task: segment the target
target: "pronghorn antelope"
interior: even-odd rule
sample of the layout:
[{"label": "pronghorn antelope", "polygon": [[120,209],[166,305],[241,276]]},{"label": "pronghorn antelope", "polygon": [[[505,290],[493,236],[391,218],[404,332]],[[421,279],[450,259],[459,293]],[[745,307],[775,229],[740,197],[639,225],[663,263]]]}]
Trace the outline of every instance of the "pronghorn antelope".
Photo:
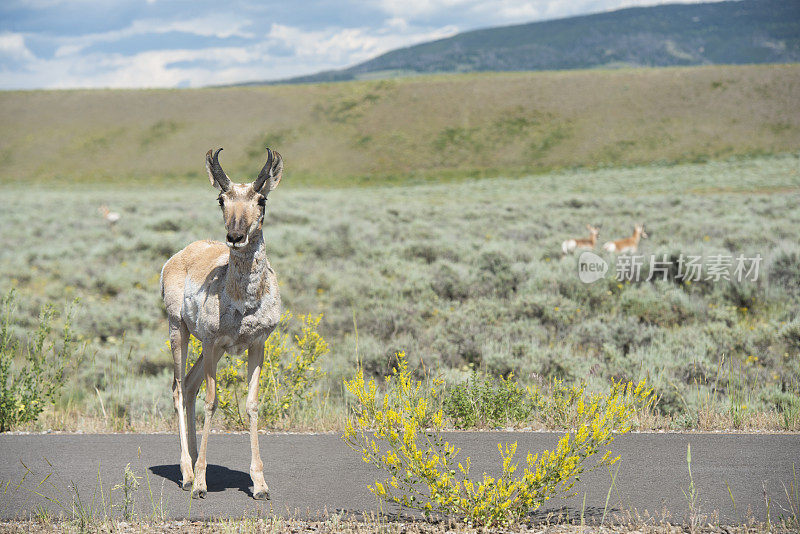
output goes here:
[{"label": "pronghorn antelope", "polygon": [[[173,401],[177,413],[181,459],[182,489],[191,489],[193,498],[206,497],[206,453],[212,418],[217,407],[216,384],[217,364],[224,352],[239,354],[248,350],[248,391],[246,407],[250,422],[251,465],[250,472],[253,483],[253,496],[257,499],[269,499],[258,444],[258,393],[265,341],[279,321],[281,304],[276,276],[267,258],[262,229],[267,195],[279,185],[284,165],[280,154],[267,149],[268,160],[253,183],[232,183],[218,161],[220,149],[206,153],[206,167],[211,184],[220,191],[218,198],[227,232],[226,243],[207,240],[194,242],[174,255],[165,263],[161,273],[161,291],[168,315],[170,344],[174,362]],[[195,426],[195,400],[204,377],[206,385],[203,427],[199,455],[197,449]],[[184,378],[190,332],[202,343],[202,355]]]},{"label": "pronghorn antelope", "polygon": [[644,230],[644,224],[636,224],[634,227],[634,234],[630,237],[608,242],[603,245],[603,249],[610,252],[616,252],[625,253],[627,252],[636,253],[640,239],[649,237]]},{"label": "pronghorn antelope", "polygon": [[588,224],[586,226],[590,233],[590,238],[585,238],[569,239],[564,241],[562,244],[562,250],[565,255],[572,252],[576,249],[594,249],[599,233],[599,229]]},{"label": "pronghorn antelope", "polygon": [[106,205],[101,205],[98,209],[106,223],[113,227],[120,219],[120,214],[116,212],[112,212]]}]

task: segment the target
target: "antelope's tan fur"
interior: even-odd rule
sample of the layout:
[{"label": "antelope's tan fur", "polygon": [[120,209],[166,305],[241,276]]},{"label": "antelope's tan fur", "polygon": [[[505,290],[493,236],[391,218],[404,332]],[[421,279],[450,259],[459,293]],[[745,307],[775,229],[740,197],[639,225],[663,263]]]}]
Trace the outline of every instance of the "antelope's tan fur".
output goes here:
[{"label": "antelope's tan fur", "polygon": [[101,205],[98,209],[106,223],[113,227],[120,219],[120,214],[116,212],[112,212],[106,205]]},{"label": "antelope's tan fur", "polygon": [[562,250],[565,255],[570,253],[577,249],[587,249],[591,250],[594,249],[599,233],[599,229],[588,224],[587,223],[586,227],[590,233],[590,238],[577,238],[565,240],[562,244]]},{"label": "antelope's tan fur", "polygon": [[[211,423],[217,405],[216,390],[216,370],[218,361],[224,353],[239,354],[248,350],[248,390],[246,409],[250,419],[251,460],[250,473],[254,485],[253,496],[258,499],[269,498],[258,446],[257,420],[258,414],[258,385],[264,354],[264,343],[279,321],[281,304],[276,275],[267,258],[262,229],[266,197],[280,182],[283,168],[281,155],[268,151],[270,157],[254,183],[241,184],[231,183],[219,164],[216,153],[209,151],[206,157],[208,174],[213,185],[221,190],[219,199],[227,232],[227,243],[206,240],[192,243],[169,259],[162,268],[161,289],[168,317],[170,342],[174,365],[173,399],[178,418],[182,481],[183,490],[192,489],[192,497],[203,497],[207,494],[206,473],[206,452]],[[195,421],[195,399],[204,377],[206,381],[205,415],[199,455],[197,450]],[[202,342],[202,355],[184,378],[190,333]]]},{"label": "antelope's tan fur", "polygon": [[637,251],[639,242],[641,238],[646,238],[649,236],[645,233],[643,224],[635,224],[633,235],[630,237],[608,242],[603,245],[603,249],[609,252],[629,253],[634,253]]}]

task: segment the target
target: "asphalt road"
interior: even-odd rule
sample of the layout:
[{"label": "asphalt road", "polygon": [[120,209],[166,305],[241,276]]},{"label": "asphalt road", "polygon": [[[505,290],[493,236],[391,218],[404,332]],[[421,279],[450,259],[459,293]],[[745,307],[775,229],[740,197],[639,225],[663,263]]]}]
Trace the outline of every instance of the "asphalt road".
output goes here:
[{"label": "asphalt road", "polygon": [[[380,474],[344,445],[337,434],[264,434],[259,439],[271,501],[252,500],[249,473],[249,443],[247,434],[212,434],[209,444],[207,480],[210,493],[204,500],[191,500],[179,487],[178,438],[170,434],[126,434],[106,435],[42,434],[36,435],[0,435],[0,519],[35,516],[37,506],[45,506],[55,515],[70,516],[78,498],[84,509],[98,511],[112,499],[115,517],[122,516],[123,490],[111,488],[121,483],[127,463],[140,479],[140,488],[134,492],[136,515],[147,517],[155,513],[170,518],[202,518],[239,517],[267,512],[312,515],[341,512],[356,513],[377,510],[378,503],[366,486]],[[767,502],[773,521],[789,508],[784,488],[800,481],[800,434],[664,434],[644,433],[621,436],[612,445],[613,452],[622,456],[613,488],[609,471],[600,469],[585,475],[575,487],[576,497],[553,500],[536,515],[558,511],[599,521],[605,509],[608,515],[638,511],[676,522],[688,521],[689,505],[683,491],[690,486],[686,458],[687,445],[691,443],[693,476],[699,498],[699,514],[712,519],[715,513],[724,524],[740,523],[752,517],[763,522],[767,517]],[[478,478],[484,470],[494,472],[500,462],[496,443],[518,441],[518,458],[524,462],[527,450],[553,449],[561,434],[533,432],[457,432],[448,434],[448,439],[462,449],[460,455],[472,457],[472,474]],[[383,510],[396,513],[396,507]]]}]

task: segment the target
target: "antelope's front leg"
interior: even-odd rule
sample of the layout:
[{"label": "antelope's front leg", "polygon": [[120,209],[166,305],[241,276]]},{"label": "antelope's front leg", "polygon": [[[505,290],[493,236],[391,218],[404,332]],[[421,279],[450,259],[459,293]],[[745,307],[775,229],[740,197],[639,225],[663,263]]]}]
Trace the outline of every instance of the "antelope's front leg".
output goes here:
[{"label": "antelope's front leg", "polygon": [[250,423],[251,462],[250,473],[253,484],[253,495],[255,499],[266,500],[270,498],[267,485],[263,473],[263,463],[261,459],[258,441],[258,415],[259,403],[258,399],[259,389],[259,382],[264,356],[264,342],[260,342],[249,347],[248,354],[248,393],[246,403],[246,410],[248,414]]},{"label": "antelope's front leg", "polygon": [[192,485],[194,478],[192,467],[193,463],[190,455],[187,431],[187,417],[185,409],[185,396],[187,392],[184,379],[184,370],[186,362],[189,332],[182,320],[170,320],[169,329],[170,345],[173,357],[174,370],[173,391],[173,400],[178,422],[178,432],[181,455],[180,460],[180,467],[182,478],[181,484],[182,488],[188,490]]},{"label": "antelope's front leg", "polygon": [[192,492],[192,498],[203,498],[207,495],[206,472],[207,463],[206,456],[207,452],[208,438],[211,430],[212,420],[214,414],[217,407],[216,382],[216,373],[219,349],[213,346],[207,352],[205,342],[203,348],[203,366],[206,384],[206,395],[204,409],[204,422],[201,440],[200,450],[196,461],[194,473],[195,477]]}]

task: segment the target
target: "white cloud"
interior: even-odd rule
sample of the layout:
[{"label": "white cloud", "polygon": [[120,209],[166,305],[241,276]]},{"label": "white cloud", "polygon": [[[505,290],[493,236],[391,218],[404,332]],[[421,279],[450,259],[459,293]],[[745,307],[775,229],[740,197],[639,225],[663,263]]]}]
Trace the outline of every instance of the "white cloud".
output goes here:
[{"label": "white cloud", "polygon": [[403,31],[407,29],[409,25],[408,21],[404,18],[395,16],[389,19],[385,22],[385,26],[394,30]]},{"label": "white cloud", "polygon": [[166,33],[175,31],[209,37],[228,38],[234,36],[249,38],[255,37],[253,33],[243,30],[252,23],[246,18],[222,15],[213,14],[186,20],[178,20],[166,23],[156,20],[143,20],[135,21],[132,26],[132,31],[142,34],[151,33]]},{"label": "white cloud", "polygon": [[[473,28],[482,28],[498,25],[520,24],[533,21],[560,18],[603,11],[609,11],[628,7],[656,5],[666,3],[662,0],[573,0],[568,2],[561,0],[495,0],[487,2],[486,0],[373,0],[373,4],[391,17],[402,17],[406,19],[428,19],[432,17],[446,18],[468,24]],[[707,0],[669,0],[670,3],[694,3]]]},{"label": "white cloud", "polygon": [[[135,87],[174,87],[180,85],[198,86],[226,84],[255,80],[274,80],[352,65],[398,47],[453,35],[458,29],[451,26],[420,31],[399,31],[388,25],[377,29],[363,28],[337,28],[309,31],[287,25],[273,24],[265,38],[247,46],[148,51],[130,55],[96,52],[82,53],[84,43],[62,45],[51,60],[28,56],[26,72],[0,78],[0,88],[42,87],[47,88],[104,87],[116,88]],[[270,53],[274,48],[280,48],[281,53]]]},{"label": "white cloud", "polygon": [[463,7],[480,3],[475,0],[377,0],[377,5],[386,12],[394,16],[416,17]]},{"label": "white cloud", "polygon": [[361,28],[334,29],[318,31],[306,31],[299,28],[273,23],[267,38],[293,48],[296,53],[296,57],[302,60],[314,58],[323,59],[330,64],[330,68],[344,66],[359,62],[398,47],[453,35],[459,31],[453,25],[429,30],[410,32],[392,25],[377,29]]},{"label": "white cloud", "polygon": [[165,21],[157,19],[136,19],[126,28],[106,32],[86,34],[76,37],[69,37],[60,39],[61,44],[56,51],[55,56],[60,57],[77,54],[96,43],[112,43],[125,38],[174,32],[181,32],[206,37],[228,38],[234,36],[250,39],[254,37],[254,33],[244,30],[251,22],[244,18],[221,15],[207,15],[184,20]]},{"label": "white cloud", "polygon": [[75,43],[71,44],[65,44],[60,46],[55,50],[54,55],[57,58],[66,57],[79,54],[88,44],[84,43]]},{"label": "white cloud", "polygon": [[7,32],[0,34],[0,57],[19,62],[28,62],[35,59],[34,54],[29,50],[25,44],[24,34]]}]

